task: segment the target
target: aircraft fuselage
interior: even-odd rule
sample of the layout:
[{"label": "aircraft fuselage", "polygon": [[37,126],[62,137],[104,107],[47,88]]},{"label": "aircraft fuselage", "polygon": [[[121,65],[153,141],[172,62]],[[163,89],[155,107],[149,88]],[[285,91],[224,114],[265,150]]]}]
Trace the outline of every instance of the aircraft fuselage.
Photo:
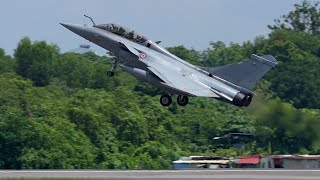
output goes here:
[{"label": "aircraft fuselage", "polygon": [[[194,80],[200,84],[198,85],[206,88],[214,93],[219,95],[219,99],[223,101],[230,102],[236,105],[242,106],[244,96],[248,96],[250,99],[249,105],[253,94],[251,91],[215,76],[206,71],[183,60],[172,54],[157,44],[149,40],[147,40],[141,43],[134,42],[117,34],[93,26],[93,27],[82,26],[78,25],[62,24],[64,26],[75,33],[101,47],[111,52],[117,57],[125,62],[123,69],[132,75],[153,85],[163,89],[169,92],[179,94],[185,96],[193,96],[193,94],[186,93],[163,82],[158,76],[151,72],[148,68],[148,63],[155,63],[179,72],[184,76]],[[136,54],[131,53],[129,47],[137,47],[131,51],[139,50],[140,56],[151,56],[157,58],[149,59],[145,59]],[[242,102],[235,102],[240,101]]]}]

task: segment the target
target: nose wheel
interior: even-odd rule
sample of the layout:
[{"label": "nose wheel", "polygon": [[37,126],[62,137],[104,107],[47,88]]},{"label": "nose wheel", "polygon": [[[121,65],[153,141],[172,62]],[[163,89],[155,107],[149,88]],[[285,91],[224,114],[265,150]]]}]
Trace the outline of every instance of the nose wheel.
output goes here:
[{"label": "nose wheel", "polygon": [[115,73],[112,71],[108,71],[107,74],[108,77],[113,77]]},{"label": "nose wheel", "polygon": [[160,97],[160,101],[161,105],[166,107],[170,105],[172,103],[172,99],[171,96],[167,95],[163,95]]},{"label": "nose wheel", "polygon": [[111,71],[108,71],[107,74],[108,77],[112,77],[116,74],[114,72],[119,63],[120,59],[119,58],[115,58],[112,63],[112,66]]},{"label": "nose wheel", "polygon": [[186,106],[187,105],[189,101],[188,96],[178,95],[177,99],[177,103],[181,106]]}]

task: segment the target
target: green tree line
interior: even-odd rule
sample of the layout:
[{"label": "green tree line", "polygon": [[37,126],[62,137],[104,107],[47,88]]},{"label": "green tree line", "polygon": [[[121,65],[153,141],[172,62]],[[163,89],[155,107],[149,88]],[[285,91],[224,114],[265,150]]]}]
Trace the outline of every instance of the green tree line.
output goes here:
[{"label": "green tree line", "polygon": [[[294,10],[276,20],[275,25],[269,26],[271,33],[266,37],[258,37],[252,42],[226,44],[220,41],[210,43],[209,47],[202,52],[180,46],[167,48],[174,54],[198,66],[219,66],[240,61],[249,58],[252,53],[260,55],[271,54],[280,62],[254,89],[257,94],[250,108],[240,108],[207,98],[191,98],[189,105],[185,107],[178,106],[175,102],[168,108],[162,107],[158,101],[161,91],[128,75],[119,68],[114,78],[107,78],[106,73],[111,67],[111,58],[90,53],[85,54],[61,53],[58,46],[41,41],[32,42],[29,38],[23,38],[18,44],[13,56],[6,55],[4,50],[0,49],[0,168],[8,169],[77,168],[138,169],[172,169],[172,161],[181,156],[200,155],[233,156],[253,154],[320,154],[320,122],[320,72],[320,39],[318,31],[320,24],[318,3],[304,2],[295,6]],[[244,132],[252,134],[255,138],[249,141],[244,149],[238,150],[232,147],[232,143],[239,143],[243,140],[231,137],[217,141],[214,137],[221,137],[231,132]]]}]

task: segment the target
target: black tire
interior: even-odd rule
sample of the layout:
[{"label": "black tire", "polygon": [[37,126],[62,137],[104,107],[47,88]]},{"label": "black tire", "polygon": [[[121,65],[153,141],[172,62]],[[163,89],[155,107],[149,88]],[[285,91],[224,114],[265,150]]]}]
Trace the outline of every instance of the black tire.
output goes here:
[{"label": "black tire", "polygon": [[161,105],[166,107],[170,105],[172,103],[172,99],[171,96],[167,95],[163,95],[160,97],[160,101]]},{"label": "black tire", "polygon": [[186,106],[188,104],[189,100],[188,96],[186,96],[178,95],[177,99],[177,103],[181,106]]},{"label": "black tire", "polygon": [[108,77],[113,77],[115,73],[111,71],[108,71],[107,74]]}]

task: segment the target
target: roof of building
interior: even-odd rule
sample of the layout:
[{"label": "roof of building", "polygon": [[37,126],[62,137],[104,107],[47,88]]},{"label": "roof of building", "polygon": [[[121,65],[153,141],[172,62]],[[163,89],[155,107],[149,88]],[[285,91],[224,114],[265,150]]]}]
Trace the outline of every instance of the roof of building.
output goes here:
[{"label": "roof of building", "polygon": [[304,160],[320,160],[320,155],[273,155],[269,156],[265,156],[268,158],[279,159],[289,159]]},{"label": "roof of building", "polygon": [[227,164],[231,161],[229,160],[176,160],[178,161],[173,161],[174,164],[183,164],[181,163],[185,164],[183,163],[190,164]]},{"label": "roof of building", "polygon": [[236,164],[259,164],[260,163],[260,159],[258,158],[248,158],[244,159],[240,159],[236,161]]},{"label": "roof of building", "polygon": [[236,164],[259,164],[260,162],[260,160],[262,156],[260,155],[255,155],[251,156],[243,156],[239,157],[236,161]]},{"label": "roof of building", "polygon": [[227,164],[231,161],[229,160],[231,159],[223,157],[209,156],[190,156],[188,157],[180,157],[180,159],[176,161],[174,161],[172,162],[176,164],[179,163],[198,164]]},{"label": "roof of building", "polygon": [[229,158],[216,156],[190,156],[191,160],[229,160]]}]

